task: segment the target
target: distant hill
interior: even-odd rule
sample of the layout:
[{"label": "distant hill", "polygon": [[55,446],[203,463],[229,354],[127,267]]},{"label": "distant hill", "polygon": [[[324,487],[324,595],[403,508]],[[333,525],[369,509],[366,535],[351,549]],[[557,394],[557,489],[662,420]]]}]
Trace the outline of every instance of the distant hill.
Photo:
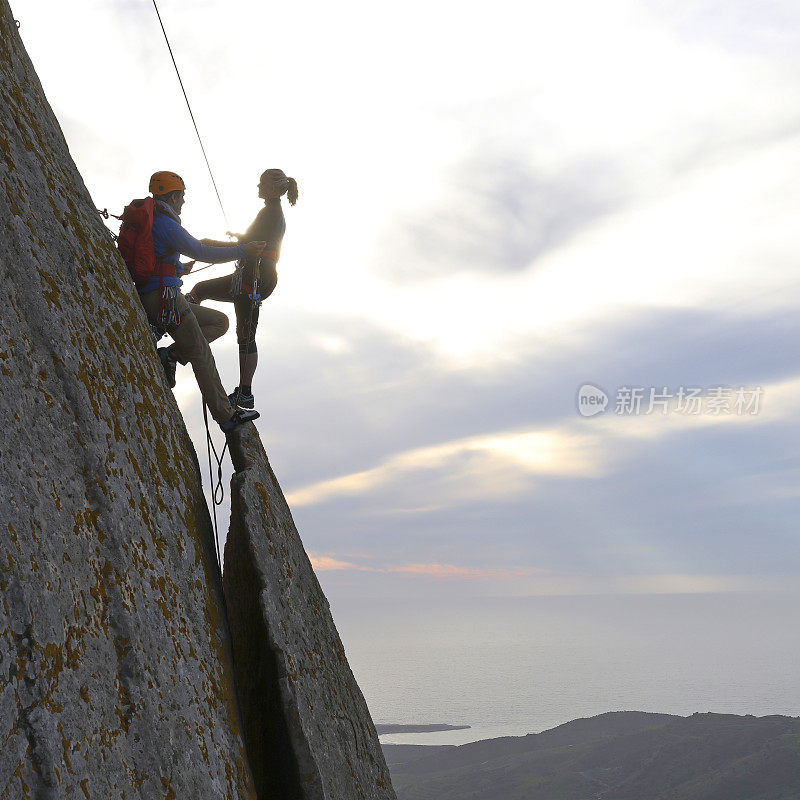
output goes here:
[{"label": "distant hill", "polygon": [[687,717],[636,712],[617,712],[571,722],[540,734],[486,740],[460,746],[435,746],[383,745],[399,800],[800,800],[800,718],[777,716],[761,717],[708,714],[697,714]]}]

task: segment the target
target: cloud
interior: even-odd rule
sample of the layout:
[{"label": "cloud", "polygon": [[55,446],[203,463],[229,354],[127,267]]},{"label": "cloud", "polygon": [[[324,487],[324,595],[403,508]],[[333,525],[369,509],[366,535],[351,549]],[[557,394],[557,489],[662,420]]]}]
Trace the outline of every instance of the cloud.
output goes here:
[{"label": "cloud", "polygon": [[451,564],[431,563],[427,564],[412,564],[391,568],[385,571],[397,573],[420,575],[441,579],[476,579],[511,580],[528,576],[540,571],[535,569],[517,568],[475,568],[458,566]]},{"label": "cloud", "polygon": [[[511,278],[533,270],[568,244],[585,242],[611,278],[618,269],[601,240],[611,237],[613,247],[624,246],[617,258],[624,262],[648,226],[659,226],[659,237],[669,225],[682,225],[701,242],[715,234],[714,217],[724,213],[730,219],[746,206],[732,207],[729,187],[748,183],[754,192],[774,200],[775,188],[769,186],[771,167],[768,154],[774,153],[784,172],[797,170],[792,155],[800,129],[800,114],[777,105],[774,94],[763,92],[760,112],[742,121],[736,104],[698,118],[691,126],[666,118],[657,146],[636,142],[627,150],[598,148],[591,154],[563,152],[543,164],[533,148],[528,152],[519,144],[509,144],[509,152],[497,153],[480,141],[474,143],[472,151],[441,174],[441,188],[415,200],[413,210],[399,210],[385,226],[373,260],[373,271],[393,284],[404,287],[441,282],[445,293],[453,276]],[[704,207],[709,228],[691,231],[696,203]],[[738,230],[731,238],[744,239],[758,232]],[[748,160],[761,175],[748,175]],[[585,271],[591,255],[580,254]],[[683,194],[673,206],[667,201],[677,193]],[[715,250],[725,253],[717,240]]]},{"label": "cloud", "polygon": [[359,569],[358,566],[350,562],[339,560],[329,556],[309,554],[310,561],[315,571],[319,572],[355,569]]},{"label": "cloud", "polygon": [[[286,499],[295,507],[325,502],[337,497],[362,495],[403,482],[406,486],[405,495],[414,495],[407,490],[409,482],[422,491],[421,503],[429,509],[431,501],[440,506],[480,499],[505,497],[524,491],[527,485],[522,476],[534,475],[591,476],[601,472],[601,461],[591,439],[559,430],[526,430],[505,432],[453,441],[399,453],[377,467],[317,483],[291,492]],[[419,500],[412,507],[418,507]]]},{"label": "cloud", "polygon": [[474,153],[445,173],[442,195],[436,203],[418,203],[413,212],[406,212],[389,226],[379,247],[381,254],[380,274],[394,282],[428,280],[455,273],[470,272],[502,274],[518,272],[529,268],[539,257],[607,214],[621,207],[632,194],[618,162],[598,159],[579,161],[557,168],[536,165],[532,157]]},{"label": "cloud", "polygon": [[[790,343],[800,340],[800,318],[790,286],[769,307],[754,301],[735,307],[632,309],[601,325],[589,323],[558,338],[521,337],[510,343],[506,361],[489,360],[469,370],[453,368],[418,345],[368,322],[304,315],[289,324],[276,309],[265,327],[257,397],[263,420],[258,426],[275,469],[291,501],[295,492],[314,489],[293,511],[309,550],[360,566],[364,559],[346,554],[369,553],[377,566],[426,563],[537,564],[549,570],[581,569],[603,573],[611,569],[679,574],[756,568],[765,572],[800,562],[793,536],[797,512],[798,463],[789,455],[800,448],[797,424],[800,368]],[[755,418],[685,419],[671,416],[578,418],[575,408],[575,390],[588,380],[613,393],[617,386],[764,386],[762,412]],[[202,447],[204,432],[196,392],[184,412],[194,439]],[[228,386],[236,382],[235,343],[220,356],[220,343],[213,344]],[[320,331],[334,331],[349,343],[347,351],[336,355],[317,345]],[[552,474],[536,463],[555,448],[568,468]],[[369,578],[364,570],[327,571],[361,583]],[[180,370],[181,381],[195,387],[189,368]]]},{"label": "cloud", "polygon": [[793,0],[772,0],[768,3],[756,5],[749,2],[720,2],[716,0],[696,0],[692,3],[679,5],[667,0],[647,0],[645,6],[664,24],[668,25],[683,40],[724,46],[728,50],[751,54],[761,54],[774,59],[778,53],[796,54],[798,41],[797,32],[800,28],[800,11]]},{"label": "cloud", "polygon": [[446,563],[415,563],[396,566],[378,567],[360,565],[325,555],[310,554],[309,557],[316,572],[325,572],[351,570],[376,573],[417,575],[440,579],[448,579],[511,580],[529,576],[541,570],[520,567],[510,568],[483,568],[469,567]]},{"label": "cloud", "polygon": [[[545,88],[532,81],[512,97],[495,93],[480,104],[473,97],[451,112],[463,124],[461,153],[424,182],[407,208],[388,220],[372,264],[376,273],[396,284],[427,282],[462,274],[508,276],[527,270],[580,234],[601,227],[608,216],[624,210],[641,211],[674,191],[682,181],[751,156],[799,133],[800,117],[785,98],[796,81],[797,11],[782,1],[754,12],[751,4],[702,2],[688,10],[653,0],[628,19],[626,27],[607,31],[608,37],[587,36],[585,60],[601,45],[607,57],[595,58],[592,71],[567,62],[557,82]],[[775,53],[781,43],[787,50]]]},{"label": "cloud", "polygon": [[586,420],[578,417],[573,406],[564,406],[562,420],[556,426],[521,429],[469,437],[396,453],[376,467],[317,482],[292,491],[286,498],[296,508],[348,498],[369,498],[387,514],[415,512],[424,513],[461,504],[514,498],[535,493],[536,478],[595,480],[608,476],[657,440],[697,433],[710,428],[754,428],[794,421],[799,412],[800,379],[791,378],[769,384],[728,389],[716,407],[718,413],[710,413],[709,398],[716,392],[704,389],[699,414],[678,410],[678,387],[653,384],[656,394],[667,388],[671,397],[648,414],[648,391],[639,414],[615,413],[614,395],[605,414]]}]

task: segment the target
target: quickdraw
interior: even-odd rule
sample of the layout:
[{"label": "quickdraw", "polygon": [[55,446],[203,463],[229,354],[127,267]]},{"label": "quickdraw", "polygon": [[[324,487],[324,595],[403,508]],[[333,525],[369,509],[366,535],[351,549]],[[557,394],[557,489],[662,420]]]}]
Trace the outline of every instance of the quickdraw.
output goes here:
[{"label": "quickdraw", "polygon": [[260,275],[262,258],[260,256],[256,262],[256,266],[254,270],[252,291],[248,293],[248,297],[251,301],[248,323],[248,338],[250,338],[252,326],[252,318],[253,310],[260,307],[261,301],[261,296],[258,292],[258,286]]},{"label": "quickdraw", "polygon": [[252,307],[256,308],[260,307],[262,298],[261,299],[261,294],[257,293],[257,281],[254,281],[254,285],[252,293],[248,293],[248,298],[252,301],[251,312],[251,318],[252,316]]},{"label": "quickdraw", "polygon": [[177,308],[178,286],[163,286],[161,293],[161,298],[159,306],[159,310],[158,325],[168,330],[173,327],[177,327],[180,323],[180,313]]},{"label": "quickdraw", "polygon": [[[118,220],[122,220],[121,216],[114,215],[109,212],[107,208],[101,209],[96,209],[97,213],[107,221],[111,216]],[[111,231],[109,232],[113,240],[116,242],[118,241],[118,235]]]},{"label": "quickdraw", "polygon": [[236,262],[234,273],[232,275],[229,293],[231,297],[237,297],[242,290],[243,277],[243,273],[245,265],[245,259],[241,259]]}]

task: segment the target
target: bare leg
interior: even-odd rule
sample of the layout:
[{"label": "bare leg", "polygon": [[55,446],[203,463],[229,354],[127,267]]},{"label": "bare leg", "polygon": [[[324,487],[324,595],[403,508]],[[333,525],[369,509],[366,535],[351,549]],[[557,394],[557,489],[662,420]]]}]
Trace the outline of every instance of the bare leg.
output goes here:
[{"label": "bare leg", "polygon": [[258,361],[258,352],[254,353],[240,353],[239,357],[240,373],[240,377],[239,386],[248,386],[252,384],[252,380],[256,370]]}]

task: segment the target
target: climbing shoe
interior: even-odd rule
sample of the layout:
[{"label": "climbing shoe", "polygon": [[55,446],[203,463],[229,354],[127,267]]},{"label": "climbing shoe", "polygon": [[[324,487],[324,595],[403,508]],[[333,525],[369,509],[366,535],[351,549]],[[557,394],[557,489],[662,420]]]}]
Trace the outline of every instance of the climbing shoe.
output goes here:
[{"label": "climbing shoe", "polygon": [[228,396],[232,406],[252,410],[254,407],[254,396],[251,394],[245,394],[237,386],[233,393]]},{"label": "climbing shoe", "polygon": [[231,432],[236,430],[245,424],[259,418],[260,414],[256,411],[237,408],[229,421],[220,424],[220,428],[226,433]]},{"label": "climbing shoe", "polygon": [[170,388],[174,388],[176,384],[176,370],[177,360],[171,356],[167,347],[157,349],[158,356],[164,369],[167,382]]}]

